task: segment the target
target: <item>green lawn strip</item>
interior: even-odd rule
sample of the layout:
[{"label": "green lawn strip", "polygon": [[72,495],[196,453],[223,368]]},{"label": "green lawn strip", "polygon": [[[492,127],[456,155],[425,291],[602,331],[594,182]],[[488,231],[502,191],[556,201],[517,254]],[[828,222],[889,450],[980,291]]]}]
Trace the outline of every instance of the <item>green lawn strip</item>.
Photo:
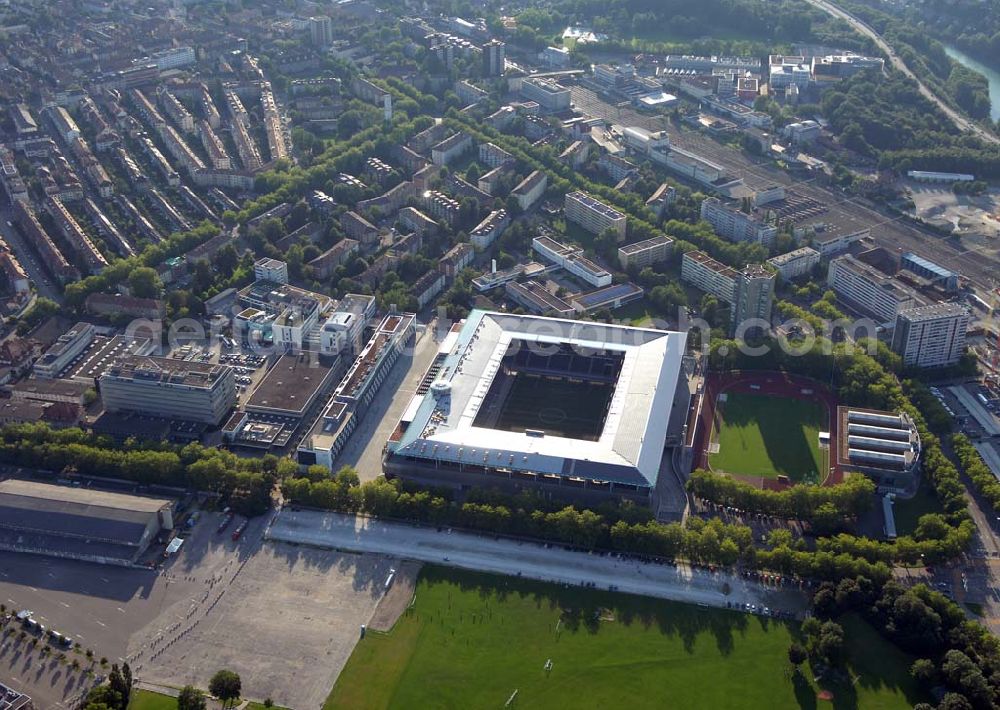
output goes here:
[{"label": "green lawn strip", "polygon": [[140,689],[137,689],[132,692],[128,710],[176,710],[177,706],[177,699],[168,695]]},{"label": "green lawn strip", "polygon": [[538,429],[546,431],[551,435],[592,440],[599,438],[602,422],[601,416],[605,411],[613,393],[611,386],[601,383],[589,383],[583,384],[569,380],[556,380],[524,374],[517,376],[508,394],[496,427],[508,431],[523,431],[527,429]]},{"label": "green lawn strip", "polygon": [[661,314],[657,313],[647,301],[648,300],[644,298],[611,311],[616,320],[627,321],[631,325],[637,327],[650,327],[654,325],[654,319],[663,319]]},{"label": "green lawn strip", "polygon": [[[137,689],[133,691],[128,710],[177,710],[177,698],[168,695],[141,689]],[[247,710],[265,710],[265,706],[261,703],[250,701],[247,706]],[[287,710],[278,706],[272,706],[273,710]]]},{"label": "green lawn strip", "polygon": [[719,452],[710,456],[711,467],[730,473],[771,478],[786,474],[792,481],[820,482],[826,469],[825,458],[819,446],[818,432],[826,426],[823,409],[819,404],[806,400],[739,393],[729,393],[725,402],[720,402],[718,410],[718,434]]},{"label": "green lawn strip", "polygon": [[893,509],[897,533],[899,535],[910,535],[915,531],[919,518],[923,515],[931,513],[942,513],[943,509],[936,495],[931,489],[927,481],[922,481],[915,496],[910,499],[895,498]]},{"label": "green lawn strip", "polygon": [[[886,640],[858,614],[850,613],[837,620],[843,626],[849,660],[848,667],[856,694],[851,692],[844,683],[830,684],[829,689],[836,695],[833,707],[884,708],[897,707],[900,700],[904,701],[911,705],[928,700],[908,671],[915,659]],[[856,704],[850,703],[854,697],[858,698]]]},{"label": "green lawn strip", "polygon": [[325,705],[324,710],[432,707],[443,708],[502,707],[516,689],[515,706],[547,709],[627,707],[639,710],[668,707],[754,708],[817,707],[820,687],[834,692],[833,708],[906,708],[921,699],[907,673],[912,660],[894,649],[857,616],[845,618],[851,682],[841,678],[817,685],[807,667],[802,677],[793,677],[787,658],[788,645],[799,636],[798,624],[644,598],[426,566],[417,587],[414,609],[403,616],[389,634],[371,634],[360,641]]}]

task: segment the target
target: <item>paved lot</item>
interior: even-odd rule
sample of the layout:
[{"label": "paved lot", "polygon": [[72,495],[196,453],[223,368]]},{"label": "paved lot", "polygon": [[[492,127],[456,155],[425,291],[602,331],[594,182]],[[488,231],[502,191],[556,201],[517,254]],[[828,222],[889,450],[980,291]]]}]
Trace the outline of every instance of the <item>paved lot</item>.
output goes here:
[{"label": "paved lot", "polygon": [[[57,657],[57,651],[43,652],[44,644],[31,645],[35,638],[31,636],[21,639],[16,635],[6,636],[0,642],[0,680],[16,689],[29,691],[36,708],[43,710],[54,708],[72,708],[76,706],[76,702],[94,681],[85,672],[90,665],[84,656],[71,653],[61,662]],[[11,628],[19,632],[21,626],[15,621],[10,621]],[[105,672],[94,663],[94,674]],[[75,669],[70,665],[74,659],[80,665]]]},{"label": "paved lot", "polygon": [[260,699],[271,697],[278,705],[302,710],[321,707],[336,677],[348,659],[359,636],[360,625],[368,622],[384,589],[384,583],[393,562],[382,556],[338,553],[274,543],[263,546],[243,562],[228,562],[221,578],[196,599],[179,600],[133,638],[131,645],[137,677],[152,684],[207,686],[213,672],[228,667],[241,675],[245,696]]},{"label": "paved lot", "polygon": [[1000,189],[991,189],[981,196],[957,195],[948,184],[928,184],[909,180],[901,181],[901,185],[909,190],[915,206],[916,215],[933,224],[955,230],[966,239],[981,237],[976,246],[996,249],[988,243],[1000,234]]},{"label": "paved lot", "polygon": [[397,555],[407,559],[575,585],[591,582],[604,589],[614,584],[620,591],[654,597],[724,607],[729,603],[766,605],[772,608],[799,613],[806,608],[805,595],[787,588],[775,589],[736,575],[693,569],[685,565],[676,567],[622,560],[616,557],[570,551],[557,547],[490,538],[471,534],[381,521],[340,514],[285,510],[268,531],[268,539],[299,542],[334,549]]},{"label": "paved lot", "polygon": [[[77,643],[114,662],[128,661],[139,680],[176,686],[191,682],[205,686],[211,674],[223,665],[242,674],[246,696],[260,700],[270,696],[277,704],[297,710],[319,707],[357,640],[360,624],[368,622],[380,596],[391,562],[380,556],[361,556],[272,544],[261,547],[267,516],[254,519],[238,542],[230,539],[235,523],[222,533],[216,532],[221,514],[205,514],[175,558],[158,571],[113,567],[13,553],[0,553],[0,601],[13,609],[31,608],[40,622],[73,637]],[[38,708],[68,708],[83,679],[57,663],[39,672],[41,656],[27,653],[19,644],[0,649],[0,676],[34,697]]]},{"label": "paved lot", "polygon": [[348,443],[334,465],[335,470],[341,466],[350,465],[355,467],[362,481],[373,480],[382,474],[382,457],[383,447],[394,429],[436,354],[438,345],[433,321],[422,334],[418,333],[412,347],[401,355],[390,375],[382,385],[359,427],[352,435]]}]

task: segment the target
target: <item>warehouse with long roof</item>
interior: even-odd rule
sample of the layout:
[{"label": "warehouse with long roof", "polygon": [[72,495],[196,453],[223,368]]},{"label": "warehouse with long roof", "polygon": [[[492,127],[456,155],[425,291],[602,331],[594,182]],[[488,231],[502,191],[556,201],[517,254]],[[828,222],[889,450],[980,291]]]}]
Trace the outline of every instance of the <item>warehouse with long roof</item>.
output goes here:
[{"label": "warehouse with long roof", "polygon": [[0,482],[0,549],[84,560],[108,564],[130,565],[135,563],[161,531],[173,529],[172,501],[76,487],[62,486],[23,480],[10,479]]}]

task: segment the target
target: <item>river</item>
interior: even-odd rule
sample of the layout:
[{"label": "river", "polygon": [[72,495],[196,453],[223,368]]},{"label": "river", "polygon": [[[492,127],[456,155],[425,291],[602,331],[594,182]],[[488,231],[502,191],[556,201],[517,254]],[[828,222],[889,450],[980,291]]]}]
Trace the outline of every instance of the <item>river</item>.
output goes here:
[{"label": "river", "polygon": [[991,104],[991,117],[994,122],[1000,121],[1000,71],[990,67],[975,59],[958,49],[948,44],[944,44],[944,48],[948,56],[963,65],[984,75],[988,81]]}]

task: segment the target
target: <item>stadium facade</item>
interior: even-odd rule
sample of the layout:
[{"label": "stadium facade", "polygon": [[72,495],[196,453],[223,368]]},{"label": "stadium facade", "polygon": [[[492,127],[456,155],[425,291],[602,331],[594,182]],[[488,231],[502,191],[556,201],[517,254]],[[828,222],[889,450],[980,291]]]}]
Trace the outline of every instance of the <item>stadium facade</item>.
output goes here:
[{"label": "stadium facade", "polygon": [[510,489],[539,488],[563,497],[623,497],[649,499],[655,491],[672,422],[682,421],[689,401],[688,384],[682,368],[687,334],[598,323],[474,310],[443,339],[438,355],[386,445],[385,475],[450,487],[491,486]]},{"label": "stadium facade", "polygon": [[172,501],[75,487],[62,486],[15,479],[0,481],[0,549],[128,566],[136,562],[161,530],[173,528]]}]

